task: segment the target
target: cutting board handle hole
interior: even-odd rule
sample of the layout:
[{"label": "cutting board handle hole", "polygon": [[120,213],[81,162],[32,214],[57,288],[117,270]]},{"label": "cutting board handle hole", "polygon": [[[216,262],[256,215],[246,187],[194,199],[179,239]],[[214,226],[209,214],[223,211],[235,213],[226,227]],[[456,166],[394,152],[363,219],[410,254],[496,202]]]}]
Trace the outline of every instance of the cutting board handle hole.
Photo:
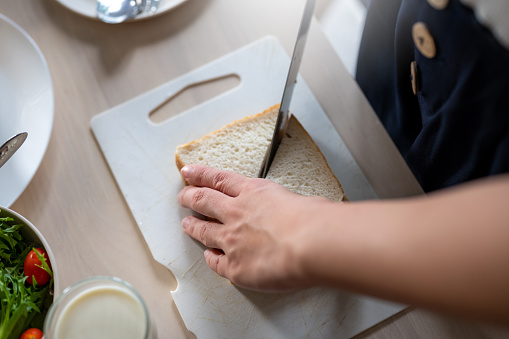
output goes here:
[{"label": "cutting board handle hole", "polygon": [[149,113],[149,119],[155,124],[160,124],[173,117],[192,108],[232,90],[240,85],[242,79],[236,74],[230,74],[226,75],[199,82],[188,85],[166,100]]}]

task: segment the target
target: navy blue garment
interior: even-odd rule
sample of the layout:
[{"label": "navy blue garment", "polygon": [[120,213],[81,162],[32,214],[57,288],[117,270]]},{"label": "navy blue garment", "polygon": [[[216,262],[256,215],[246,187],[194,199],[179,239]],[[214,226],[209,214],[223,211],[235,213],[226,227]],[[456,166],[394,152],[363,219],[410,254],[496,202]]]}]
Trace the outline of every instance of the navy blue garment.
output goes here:
[{"label": "navy blue garment", "polygon": [[[509,52],[494,37],[491,32],[477,21],[472,10],[456,0],[451,0],[445,10],[437,10],[430,6],[426,0],[372,0],[367,17],[360,50],[356,76],[360,86],[401,153],[425,191],[435,190],[478,178],[501,173],[509,172]],[[424,22],[434,39],[437,50],[435,58],[425,58],[414,45],[411,27],[417,22]],[[420,90],[417,95],[412,94],[410,66],[414,59],[417,63]]]}]

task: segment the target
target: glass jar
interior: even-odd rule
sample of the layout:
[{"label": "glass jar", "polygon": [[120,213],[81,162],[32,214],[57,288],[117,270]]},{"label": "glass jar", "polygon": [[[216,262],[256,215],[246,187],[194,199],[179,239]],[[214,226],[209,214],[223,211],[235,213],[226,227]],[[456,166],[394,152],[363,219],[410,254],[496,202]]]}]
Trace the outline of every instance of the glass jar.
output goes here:
[{"label": "glass jar", "polygon": [[83,280],[69,287],[54,301],[49,310],[44,323],[44,339],[62,339],[71,338],[75,339],[88,338],[99,339],[103,338],[142,339],[153,339],[157,337],[155,327],[145,303],[140,295],[133,286],[121,279],[113,277],[99,276]]}]

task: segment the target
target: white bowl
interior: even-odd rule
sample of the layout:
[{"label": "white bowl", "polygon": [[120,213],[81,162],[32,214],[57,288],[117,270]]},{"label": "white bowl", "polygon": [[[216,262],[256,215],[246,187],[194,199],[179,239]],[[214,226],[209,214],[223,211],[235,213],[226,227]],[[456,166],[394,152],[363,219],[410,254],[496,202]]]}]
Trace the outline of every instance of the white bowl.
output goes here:
[{"label": "white bowl", "polygon": [[45,239],[40,231],[27,219],[18,213],[8,208],[0,206],[0,217],[11,217],[17,222],[24,224],[24,227],[20,227],[20,232],[26,240],[36,243],[40,245],[44,248],[48,255],[50,260],[53,273],[54,287],[54,291],[60,291],[59,286],[59,272],[57,268],[56,261],[53,253],[48,243]]}]

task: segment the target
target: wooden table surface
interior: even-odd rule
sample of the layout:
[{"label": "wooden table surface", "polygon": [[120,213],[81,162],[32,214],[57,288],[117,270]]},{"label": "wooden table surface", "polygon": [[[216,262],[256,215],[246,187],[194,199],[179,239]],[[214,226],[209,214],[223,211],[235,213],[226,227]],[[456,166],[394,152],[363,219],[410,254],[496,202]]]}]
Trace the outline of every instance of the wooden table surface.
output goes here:
[{"label": "wooden table surface", "polygon": [[[268,34],[275,35],[288,52],[292,50],[303,4],[301,0],[189,0],[178,8],[150,19],[118,25],[108,25],[72,12],[54,0],[0,0],[0,12],[21,26],[38,44],[48,63],[53,81],[55,100],[55,116],[52,134],[47,151],[40,167],[30,184],[12,208],[32,221],[45,236],[55,255],[60,274],[60,291],[71,284],[94,275],[118,276],[131,283],[143,296],[155,321],[160,338],[179,338],[194,337],[186,329],[169,293],[176,288],[176,281],[168,270],[153,259],[90,130],[90,120],[93,116],[175,78]],[[339,99],[348,104],[352,114],[344,119],[348,122],[340,133],[350,141],[349,146],[359,152],[369,152],[369,144],[379,138],[388,141],[380,127],[375,133],[355,139],[356,110],[371,110],[363,98],[346,98],[353,83],[315,22],[302,66],[302,74],[327,113],[334,110]],[[480,338],[508,335],[504,330],[439,315],[428,311],[409,309],[358,336],[369,338]],[[213,90],[204,88],[175,99],[168,115],[177,114]],[[392,190],[380,183],[381,177],[372,177],[373,186],[378,187],[383,197],[415,194],[419,190],[409,176],[407,190]],[[393,153],[379,171],[391,171],[391,164],[402,161]],[[376,154],[360,160],[364,168],[377,158]]]}]

